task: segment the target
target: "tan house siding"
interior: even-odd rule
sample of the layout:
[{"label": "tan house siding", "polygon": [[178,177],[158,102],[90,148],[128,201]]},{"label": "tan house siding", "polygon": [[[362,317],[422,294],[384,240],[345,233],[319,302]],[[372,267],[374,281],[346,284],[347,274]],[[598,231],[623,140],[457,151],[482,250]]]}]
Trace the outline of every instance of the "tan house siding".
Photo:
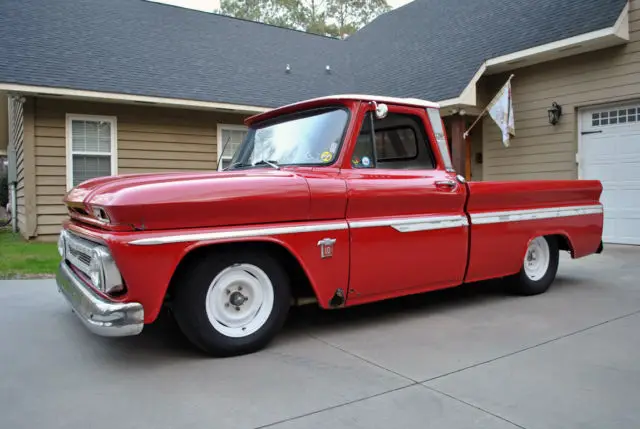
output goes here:
[{"label": "tan house siding", "polygon": [[66,144],[65,131],[67,114],[111,116],[116,118],[117,140],[118,174],[172,171],[215,170],[217,160],[217,123],[240,125],[246,116],[214,112],[132,105],[125,105],[39,98],[36,102],[35,119],[36,153],[37,239],[48,240],[55,238],[66,215],[62,200],[66,190]]},{"label": "tan house siding", "polygon": [[[502,147],[500,131],[491,118],[485,117],[483,125],[483,180],[561,179],[577,179],[576,155],[578,148],[577,108],[614,101],[632,100],[640,97],[640,0],[632,0],[630,4],[629,21],[630,41],[625,45],[520,69],[513,71],[512,87],[516,132],[509,148]],[[508,78],[508,74],[484,78],[482,82],[486,89],[495,93]],[[562,106],[563,114],[559,123],[554,126],[549,125],[547,111],[554,100]]]},{"label": "tan house siding", "polygon": [[16,150],[16,199],[17,225],[20,232],[24,237],[28,238],[34,233],[35,225],[35,180],[33,119],[32,121],[33,99],[20,99],[11,97],[8,104],[8,116],[10,143]]}]

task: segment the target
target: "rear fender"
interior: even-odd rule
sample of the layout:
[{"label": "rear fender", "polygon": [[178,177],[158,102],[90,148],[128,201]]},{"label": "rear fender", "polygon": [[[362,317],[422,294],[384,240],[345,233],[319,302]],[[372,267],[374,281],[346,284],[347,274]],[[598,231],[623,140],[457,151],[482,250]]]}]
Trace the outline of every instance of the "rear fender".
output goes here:
[{"label": "rear fender", "polygon": [[[471,231],[469,265],[465,281],[470,282],[512,275],[520,270],[529,242],[537,236],[552,235],[563,237],[565,248],[570,251],[573,258],[580,258],[597,252],[602,238],[603,220],[603,212],[596,209],[601,206],[599,200],[602,190],[601,182],[581,180],[541,181],[505,182],[470,182],[467,209],[471,219]],[[572,212],[573,207],[584,207],[589,210]],[[561,215],[554,211],[566,208],[570,210]]]},{"label": "rear fender", "polygon": [[574,253],[574,249],[572,241],[568,232],[560,229],[558,230],[551,229],[546,231],[538,231],[534,234],[532,233],[530,237],[525,244],[523,248],[521,254],[523,260],[526,255],[527,250],[533,240],[538,237],[543,237],[554,236],[559,239],[558,244],[559,250],[564,250],[568,251],[573,258]]}]

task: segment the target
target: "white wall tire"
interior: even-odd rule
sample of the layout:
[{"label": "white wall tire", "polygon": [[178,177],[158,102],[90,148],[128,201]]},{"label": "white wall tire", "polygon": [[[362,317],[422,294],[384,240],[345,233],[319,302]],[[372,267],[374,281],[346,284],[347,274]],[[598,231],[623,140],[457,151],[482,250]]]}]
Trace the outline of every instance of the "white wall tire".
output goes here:
[{"label": "white wall tire", "polygon": [[535,295],[543,293],[547,291],[555,279],[557,272],[559,260],[559,249],[556,237],[552,236],[541,236],[533,239],[529,242],[524,256],[520,272],[508,279],[511,291],[519,295]]},{"label": "white wall tire", "polygon": [[284,323],[290,307],[290,288],[288,276],[277,260],[263,252],[238,252],[212,253],[191,262],[183,267],[175,284],[173,309],[177,323],[184,334],[192,343],[207,353],[214,356],[233,356],[255,352],[265,347],[273,339]]}]

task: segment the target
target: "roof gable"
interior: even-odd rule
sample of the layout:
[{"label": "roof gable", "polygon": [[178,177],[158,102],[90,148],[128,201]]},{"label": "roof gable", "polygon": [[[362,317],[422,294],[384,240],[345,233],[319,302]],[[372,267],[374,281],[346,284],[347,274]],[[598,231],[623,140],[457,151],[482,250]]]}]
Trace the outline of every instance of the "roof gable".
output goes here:
[{"label": "roof gable", "polygon": [[377,92],[399,97],[411,96],[441,100],[458,97],[485,60],[612,26],[628,1],[622,0],[416,0],[391,13],[381,16],[346,41],[352,45],[350,49],[357,57],[352,57],[362,70],[359,74],[364,86],[373,87]]},{"label": "roof gable", "polygon": [[[305,93],[321,95],[339,90],[344,85],[344,57],[334,54],[341,44],[339,40],[203,12],[139,0],[84,0],[64,1],[32,0],[4,0],[0,8],[0,56],[0,82],[7,82],[188,99],[271,106],[288,102]],[[329,75],[325,69],[328,63],[335,71]],[[291,67],[290,74],[284,69],[288,63]]]},{"label": "roof gable", "polygon": [[214,101],[254,106],[273,107],[309,98],[338,93],[360,92],[441,100],[458,96],[485,60],[538,45],[612,26],[627,0],[418,0],[381,16],[344,41],[232,18],[139,0],[79,0],[60,2],[41,0],[4,0],[0,6],[0,82],[204,101]]}]

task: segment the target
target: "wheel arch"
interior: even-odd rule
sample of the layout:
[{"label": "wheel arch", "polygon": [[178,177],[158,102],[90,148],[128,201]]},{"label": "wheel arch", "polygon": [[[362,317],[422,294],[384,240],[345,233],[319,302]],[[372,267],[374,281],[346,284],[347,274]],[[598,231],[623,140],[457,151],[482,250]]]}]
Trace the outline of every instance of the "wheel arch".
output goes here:
[{"label": "wheel arch", "polygon": [[316,286],[309,271],[300,257],[287,243],[269,237],[240,240],[217,242],[206,242],[196,243],[186,249],[174,271],[165,294],[165,300],[170,299],[172,295],[179,286],[180,274],[192,264],[197,262],[203,257],[218,252],[244,250],[248,249],[265,252],[274,256],[282,263],[283,267],[290,277],[292,294],[294,299],[312,297],[317,299],[318,295]]},{"label": "wheel arch", "polygon": [[574,257],[574,246],[569,234],[565,231],[559,230],[551,230],[549,231],[536,231],[536,233],[531,235],[524,245],[522,252],[521,251],[523,259],[526,255],[527,250],[530,245],[531,241],[538,237],[553,237],[556,239],[558,246],[558,250],[563,251],[568,251],[572,258]]}]

